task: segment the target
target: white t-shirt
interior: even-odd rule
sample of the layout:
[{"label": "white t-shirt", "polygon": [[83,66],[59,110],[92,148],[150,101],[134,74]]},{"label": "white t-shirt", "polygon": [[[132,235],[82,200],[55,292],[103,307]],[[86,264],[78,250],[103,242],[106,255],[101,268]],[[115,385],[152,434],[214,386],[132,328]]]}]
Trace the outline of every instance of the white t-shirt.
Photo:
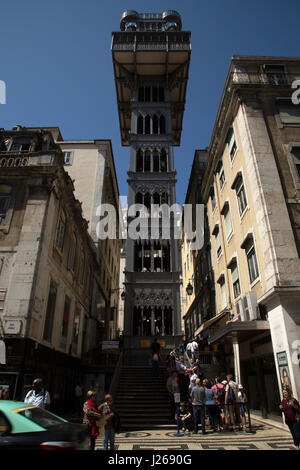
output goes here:
[{"label": "white t-shirt", "polygon": [[34,405],[41,408],[45,408],[45,404],[50,404],[50,397],[49,392],[43,389],[37,394],[36,394],[34,390],[30,390],[27,394],[24,400],[25,403]]},{"label": "white t-shirt", "polygon": [[239,391],[238,394],[238,402],[241,403],[245,403],[246,401],[246,396],[244,392],[243,395],[241,391]]},{"label": "white t-shirt", "polygon": [[193,341],[194,342],[188,343],[188,344],[186,348],[186,349],[191,351],[192,352],[193,352],[198,349],[198,345],[197,342]]}]

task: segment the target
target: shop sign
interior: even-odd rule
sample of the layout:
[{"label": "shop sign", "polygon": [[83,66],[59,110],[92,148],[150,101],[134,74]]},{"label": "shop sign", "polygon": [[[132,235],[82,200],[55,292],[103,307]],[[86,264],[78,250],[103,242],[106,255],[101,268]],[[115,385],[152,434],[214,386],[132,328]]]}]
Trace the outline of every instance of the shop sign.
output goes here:
[{"label": "shop sign", "polygon": [[118,350],[119,348],[119,341],[103,341],[102,344],[102,350]]},{"label": "shop sign", "polygon": [[6,346],[4,342],[5,341],[0,340],[0,364],[6,364]]},{"label": "shop sign", "polygon": [[21,331],[21,326],[22,324],[20,320],[6,320],[4,323],[4,334],[9,335],[16,335],[20,333]]}]

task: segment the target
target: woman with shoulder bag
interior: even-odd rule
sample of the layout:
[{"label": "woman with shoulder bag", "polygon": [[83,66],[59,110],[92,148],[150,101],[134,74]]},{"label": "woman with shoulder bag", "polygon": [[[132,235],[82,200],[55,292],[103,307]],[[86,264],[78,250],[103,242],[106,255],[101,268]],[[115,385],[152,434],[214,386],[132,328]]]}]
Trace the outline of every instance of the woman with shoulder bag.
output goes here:
[{"label": "woman with shoulder bag", "polygon": [[281,409],[285,416],[285,422],[289,428],[293,438],[295,447],[299,450],[300,442],[300,426],[297,421],[299,418],[299,414],[297,415],[297,410],[299,412],[300,409],[298,401],[292,397],[290,391],[287,389],[283,391],[283,399],[280,405],[280,409]]},{"label": "woman with shoulder bag", "polygon": [[99,408],[96,399],[97,395],[95,391],[88,391],[87,396],[87,400],[83,406],[83,414],[84,412],[83,420],[83,424],[86,424],[88,426],[88,430],[90,437],[90,450],[95,450],[95,445],[96,439],[99,435],[98,421],[101,417],[101,414],[99,412]]}]

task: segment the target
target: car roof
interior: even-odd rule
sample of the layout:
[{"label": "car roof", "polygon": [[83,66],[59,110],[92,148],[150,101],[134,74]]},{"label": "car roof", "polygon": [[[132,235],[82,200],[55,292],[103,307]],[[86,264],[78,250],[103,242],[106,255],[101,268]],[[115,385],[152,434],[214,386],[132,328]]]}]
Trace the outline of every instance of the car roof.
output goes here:
[{"label": "car roof", "polygon": [[10,400],[0,400],[0,409],[4,411],[11,411],[15,409],[20,408],[32,407],[34,405],[23,403],[25,402]]}]

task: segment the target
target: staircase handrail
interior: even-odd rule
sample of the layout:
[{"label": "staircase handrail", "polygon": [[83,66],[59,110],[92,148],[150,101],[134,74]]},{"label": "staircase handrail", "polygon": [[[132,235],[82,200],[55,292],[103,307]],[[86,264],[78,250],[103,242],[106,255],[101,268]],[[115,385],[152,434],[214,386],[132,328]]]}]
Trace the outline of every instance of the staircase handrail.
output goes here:
[{"label": "staircase handrail", "polygon": [[118,361],[115,368],[112,380],[110,385],[109,392],[112,396],[114,400],[117,390],[118,385],[120,377],[122,365],[123,365],[123,350],[121,350]]}]

